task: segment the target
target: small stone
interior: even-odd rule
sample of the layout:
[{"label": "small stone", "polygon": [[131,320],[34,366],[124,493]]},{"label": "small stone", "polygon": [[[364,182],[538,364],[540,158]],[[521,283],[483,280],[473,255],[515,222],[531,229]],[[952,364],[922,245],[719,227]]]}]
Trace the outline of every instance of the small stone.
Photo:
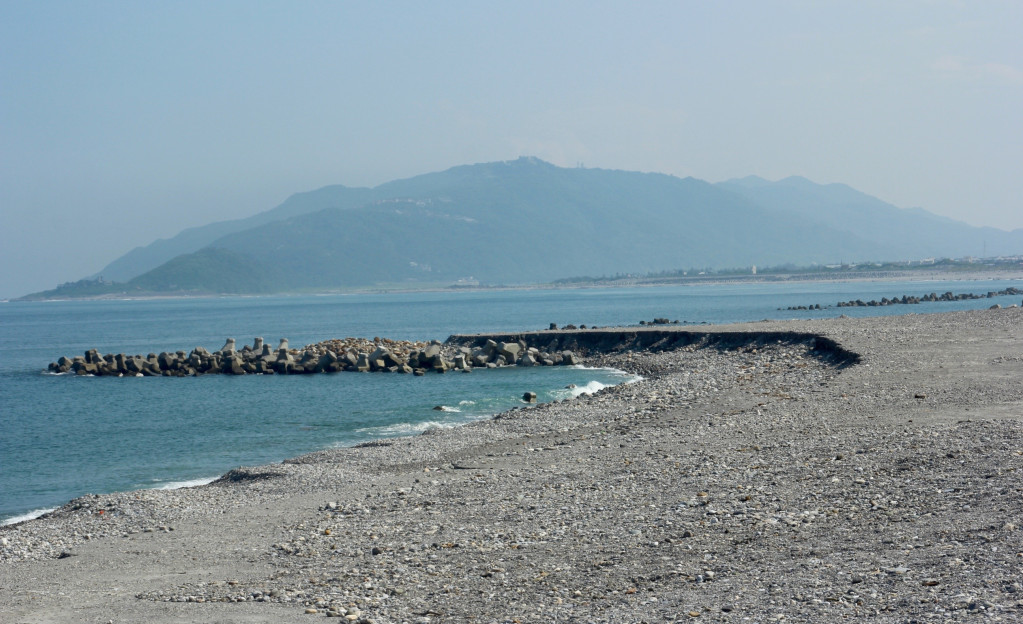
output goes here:
[{"label": "small stone", "polygon": [[315,608],[308,608],[304,610],[306,614],[317,614],[318,610]]},{"label": "small stone", "polygon": [[936,579],[929,578],[924,580],[920,583],[924,586],[930,587],[937,586],[940,582]]}]

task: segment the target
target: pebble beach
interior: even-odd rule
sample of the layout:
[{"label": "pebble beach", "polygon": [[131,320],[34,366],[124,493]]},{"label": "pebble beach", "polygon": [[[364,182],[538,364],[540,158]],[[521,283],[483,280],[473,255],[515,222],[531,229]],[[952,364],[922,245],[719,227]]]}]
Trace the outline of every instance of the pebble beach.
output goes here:
[{"label": "pebble beach", "polygon": [[[734,333],[749,340],[588,355],[586,365],[617,367],[644,379],[569,400],[512,410],[487,421],[305,455],[277,464],[236,469],[206,486],[82,497],[39,519],[0,528],[0,622],[313,622],[323,618],[378,624],[449,622],[878,622],[1023,621],[1023,309],[1013,308],[937,314],[756,323],[659,331]],[[854,359],[818,349],[817,336],[835,343]],[[765,341],[762,336],[781,332],[790,339]]]}]

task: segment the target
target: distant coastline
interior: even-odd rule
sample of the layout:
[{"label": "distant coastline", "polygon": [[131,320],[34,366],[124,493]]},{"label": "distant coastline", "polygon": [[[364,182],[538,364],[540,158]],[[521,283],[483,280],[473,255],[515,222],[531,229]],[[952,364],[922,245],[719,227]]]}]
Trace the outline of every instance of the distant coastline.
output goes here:
[{"label": "distant coastline", "polygon": [[981,268],[961,268],[957,264],[956,268],[919,268],[900,270],[851,270],[826,272],[805,270],[782,272],[740,273],[736,272],[662,276],[655,275],[588,278],[572,278],[545,283],[501,285],[457,285],[427,284],[417,287],[406,285],[384,285],[365,287],[329,289],[309,289],[272,293],[162,292],[144,292],[130,293],[123,291],[76,296],[71,294],[59,296],[56,289],[0,301],[5,302],[34,301],[143,300],[209,298],[235,298],[377,294],[423,292],[452,292],[621,288],[739,284],[791,283],[808,282],[850,283],[861,282],[896,281],[902,282],[1023,280],[1023,266],[1016,265]]}]

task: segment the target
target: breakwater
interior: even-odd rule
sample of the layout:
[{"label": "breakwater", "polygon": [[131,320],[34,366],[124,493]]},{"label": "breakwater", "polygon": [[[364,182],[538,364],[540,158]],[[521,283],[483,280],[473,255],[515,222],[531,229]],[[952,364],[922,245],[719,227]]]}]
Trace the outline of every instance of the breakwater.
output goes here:
[{"label": "breakwater", "polygon": [[[1012,287],[997,291],[989,291],[983,294],[971,293],[955,293],[948,291],[939,295],[935,292],[919,296],[908,295],[896,296],[891,298],[883,297],[879,300],[873,299],[866,301],[860,299],[838,302],[834,307],[840,308],[857,307],[874,307],[896,305],[912,305],[924,303],[950,302],[985,299],[989,299],[1001,296],[1014,296],[1023,295],[1023,289]],[[808,306],[790,306],[784,309],[792,311],[803,310],[815,310],[828,309],[832,306],[823,307],[819,304],[812,304]]]},{"label": "breakwater", "polygon": [[328,340],[296,349],[289,348],[288,339],[282,339],[275,350],[258,336],[252,344],[237,349],[235,338],[228,338],[222,348],[212,352],[200,346],[186,351],[151,353],[146,355],[102,354],[92,348],[80,356],[62,357],[48,365],[49,372],[101,376],[191,376],[211,374],[309,374],[343,372],[386,372],[422,375],[429,371],[442,373],[451,370],[469,372],[475,367],[569,365],[579,363],[574,353],[564,350],[541,350],[521,341],[486,341],[471,348],[453,343],[400,341],[382,338],[366,339],[352,338]]},{"label": "breakwater", "polygon": [[660,352],[686,348],[710,348],[725,351],[739,349],[755,349],[769,345],[784,344],[803,344],[809,347],[811,354],[832,360],[837,367],[860,363],[860,355],[846,349],[830,338],[811,333],[778,331],[753,332],[733,331],[711,331],[677,328],[604,328],[576,331],[555,330],[505,334],[452,335],[445,343],[473,349],[494,341],[523,343],[534,349],[546,351],[569,351],[581,358],[634,351]]},{"label": "breakwater", "polygon": [[453,335],[445,341],[418,342],[383,339],[331,339],[292,350],[286,338],[274,349],[257,337],[253,344],[237,349],[235,340],[229,337],[222,348],[212,353],[199,346],[191,351],[152,353],[147,355],[101,354],[93,348],[82,356],[62,357],[49,365],[50,372],[102,376],[192,376],[210,374],[308,374],[342,372],[386,372],[422,375],[427,372],[470,371],[474,368],[493,368],[505,366],[550,366],[579,364],[586,357],[631,351],[665,351],[687,347],[720,349],[754,348],[771,344],[807,344],[815,355],[831,358],[839,365],[858,363],[859,357],[827,337],[795,332],[727,332],[678,329],[626,328],[555,330],[499,334]]}]

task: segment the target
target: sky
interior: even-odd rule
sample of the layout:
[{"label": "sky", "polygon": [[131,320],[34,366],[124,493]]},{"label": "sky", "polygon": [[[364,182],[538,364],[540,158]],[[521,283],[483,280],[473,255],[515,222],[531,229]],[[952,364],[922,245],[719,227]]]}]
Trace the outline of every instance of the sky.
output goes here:
[{"label": "sky", "polygon": [[1023,5],[1012,1],[654,1],[276,2],[259,1],[79,2],[0,0],[0,298],[13,297],[89,276],[133,248],[208,222],[248,216],[274,207],[291,194],[333,184],[368,186],[464,164],[535,156],[558,165],[659,172],[715,182],[753,174],[774,180],[797,174],[820,183],[842,182],[903,208],[918,207],[977,226],[1023,228]]}]

